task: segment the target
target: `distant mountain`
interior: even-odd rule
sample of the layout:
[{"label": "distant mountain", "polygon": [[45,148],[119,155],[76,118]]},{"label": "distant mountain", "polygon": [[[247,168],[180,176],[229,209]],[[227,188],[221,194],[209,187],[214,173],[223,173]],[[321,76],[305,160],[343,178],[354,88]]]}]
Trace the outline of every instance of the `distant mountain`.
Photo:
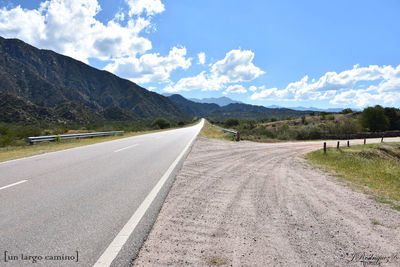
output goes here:
[{"label": "distant mountain", "polygon": [[279,119],[284,119],[288,117],[297,117],[309,114],[309,112],[305,111],[297,111],[289,109],[284,108],[274,109],[267,108],[263,106],[258,106],[240,103],[232,103],[228,105],[220,107],[216,104],[202,103],[197,103],[193,101],[189,100],[178,94],[170,95],[169,99],[182,110],[192,116],[205,117],[213,119],[217,119],[224,120],[228,118],[251,119],[261,119],[275,117]]},{"label": "distant mountain", "polygon": [[[289,107],[288,109],[296,110],[301,111],[308,111],[325,112],[340,112],[345,108],[330,108],[324,109],[313,107],[305,107],[299,106],[297,107]],[[272,106],[267,106],[267,108],[286,108],[281,106],[275,105],[270,105]]]},{"label": "distant mountain", "polygon": [[3,97],[9,99],[13,103],[17,104],[18,108],[13,108],[15,117],[7,110],[1,107],[0,120],[23,121],[34,121],[42,118],[57,121],[91,121],[100,119],[125,120],[148,118],[163,116],[169,118],[181,118],[187,116],[184,112],[174,105],[168,98],[147,90],[130,81],[118,77],[106,71],[102,71],[89,66],[81,62],[48,50],[41,50],[16,39],[5,39],[0,36],[0,91]]},{"label": "distant mountain", "polygon": [[242,102],[230,99],[231,98],[225,97],[220,97],[218,98],[205,98],[201,99],[191,98],[189,100],[200,103],[213,103],[218,105],[222,107],[223,106],[224,106],[235,103],[242,103]]},{"label": "distant mountain", "polygon": [[217,104],[201,103],[197,103],[187,99],[182,96],[178,94],[174,94],[169,96],[169,99],[177,106],[183,111],[187,114],[193,116],[202,117],[206,116],[211,112],[218,110],[220,108]]}]

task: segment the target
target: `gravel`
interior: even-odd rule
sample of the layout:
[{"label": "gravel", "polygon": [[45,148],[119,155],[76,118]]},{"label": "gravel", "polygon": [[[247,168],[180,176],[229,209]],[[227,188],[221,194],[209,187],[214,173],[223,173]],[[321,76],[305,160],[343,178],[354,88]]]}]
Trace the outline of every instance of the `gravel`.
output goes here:
[{"label": "gravel", "polygon": [[[248,142],[231,142],[198,138],[176,179],[153,228],[134,263],[135,266],[208,266],[361,266],[365,265],[400,266],[400,213],[386,205],[376,202],[369,196],[345,186],[335,178],[312,167],[301,157],[304,153],[321,148],[321,142],[308,142],[267,144]],[[327,145],[335,146],[334,142]]]}]

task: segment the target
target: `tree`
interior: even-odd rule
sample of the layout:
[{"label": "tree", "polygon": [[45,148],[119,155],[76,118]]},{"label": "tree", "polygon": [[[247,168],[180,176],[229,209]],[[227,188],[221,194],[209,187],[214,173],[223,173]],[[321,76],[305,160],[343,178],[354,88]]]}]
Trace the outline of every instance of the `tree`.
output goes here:
[{"label": "tree", "polygon": [[395,108],[385,108],[385,115],[388,117],[389,121],[389,130],[400,130],[400,110]]},{"label": "tree", "polygon": [[170,128],[171,127],[171,123],[167,120],[164,118],[159,118],[155,120],[152,125],[154,126],[152,127],[158,127],[160,129]]},{"label": "tree", "polygon": [[378,105],[374,107],[369,107],[365,109],[364,110],[361,115],[360,120],[361,118],[361,123],[363,127],[370,131],[376,132],[379,131],[385,131],[389,129],[389,119],[385,114],[385,109],[381,106]]},{"label": "tree", "polygon": [[353,110],[350,108],[345,108],[347,109],[343,109],[340,113],[342,114],[346,114],[353,113]]}]

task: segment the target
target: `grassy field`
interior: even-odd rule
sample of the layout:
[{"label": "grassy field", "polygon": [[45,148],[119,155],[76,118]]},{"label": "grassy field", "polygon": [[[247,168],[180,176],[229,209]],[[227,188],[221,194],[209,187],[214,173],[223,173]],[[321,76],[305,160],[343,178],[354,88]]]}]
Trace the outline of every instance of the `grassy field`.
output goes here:
[{"label": "grassy field", "polygon": [[[0,148],[0,162],[26,157],[37,155],[45,153],[68,149],[71,148],[88,145],[103,142],[145,134],[152,133],[169,130],[173,130],[174,128],[155,130],[150,131],[130,132],[123,135],[117,136],[99,137],[82,139],[78,139],[64,140],[57,142],[44,142],[33,145],[29,145],[10,147]],[[188,127],[194,124],[184,126]]]},{"label": "grassy field", "polygon": [[207,138],[224,140],[228,140],[233,141],[234,139],[233,135],[229,133],[226,133],[222,132],[222,128],[218,126],[212,124],[206,120],[205,119],[204,125],[199,135]]},{"label": "grassy field", "polygon": [[335,172],[341,178],[348,182],[352,186],[360,189],[367,193],[372,194],[377,201],[390,204],[399,211],[400,209],[400,143],[383,143],[379,144],[375,144],[354,146],[349,148],[342,148],[338,150],[335,148],[328,148],[326,155],[322,150],[315,151],[307,154],[306,157],[310,162],[324,169]]}]

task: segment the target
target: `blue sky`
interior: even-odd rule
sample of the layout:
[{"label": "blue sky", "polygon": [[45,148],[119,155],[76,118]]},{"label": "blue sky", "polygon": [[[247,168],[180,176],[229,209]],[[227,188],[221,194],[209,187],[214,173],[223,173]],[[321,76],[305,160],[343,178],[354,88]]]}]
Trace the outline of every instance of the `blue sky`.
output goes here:
[{"label": "blue sky", "polygon": [[83,61],[97,68],[105,69],[158,93],[179,93],[185,96],[198,98],[226,96],[249,103],[263,105],[334,107],[363,107],[371,105],[400,106],[400,4],[397,0],[310,1],[198,0],[173,1],[151,0],[119,0],[111,1],[85,0],[28,0],[18,1],[0,0],[0,35],[9,38],[19,38],[40,48],[47,48]]}]

